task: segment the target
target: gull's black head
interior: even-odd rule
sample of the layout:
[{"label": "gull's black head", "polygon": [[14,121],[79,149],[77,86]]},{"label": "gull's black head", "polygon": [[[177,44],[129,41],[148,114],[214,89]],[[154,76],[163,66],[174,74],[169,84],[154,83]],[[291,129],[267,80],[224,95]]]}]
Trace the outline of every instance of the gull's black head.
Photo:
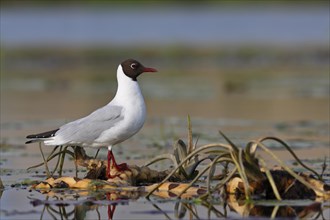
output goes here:
[{"label": "gull's black head", "polygon": [[145,72],[157,72],[157,70],[153,68],[145,67],[139,62],[133,59],[128,59],[124,61],[121,64],[124,74],[129,77],[133,79],[132,80],[136,81],[138,76],[142,73]]}]

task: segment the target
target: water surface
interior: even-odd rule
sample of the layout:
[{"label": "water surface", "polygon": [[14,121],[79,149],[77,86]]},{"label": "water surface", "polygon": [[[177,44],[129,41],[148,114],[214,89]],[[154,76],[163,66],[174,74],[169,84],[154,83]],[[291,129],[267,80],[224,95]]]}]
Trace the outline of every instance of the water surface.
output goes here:
[{"label": "water surface", "polygon": [[[110,201],[105,193],[85,195],[75,191],[66,192],[52,197],[19,184],[27,178],[34,180],[46,179],[43,167],[28,172],[26,168],[42,161],[37,144],[24,145],[26,135],[56,128],[69,121],[82,117],[111,100],[116,90],[115,70],[122,59],[133,56],[139,58],[144,64],[157,68],[160,73],[141,76],[139,80],[146,100],[148,115],[144,128],[135,136],[114,149],[117,160],[139,165],[159,154],[172,152],[174,141],[180,138],[186,141],[187,131],[187,114],[191,116],[195,142],[199,136],[198,146],[213,142],[225,142],[218,133],[220,129],[237,144],[243,147],[249,140],[270,135],[279,137],[287,141],[305,162],[320,171],[324,158],[329,152],[329,51],[329,12],[327,7],[268,7],[242,8],[217,6],[213,8],[178,8],[150,6],[124,9],[120,7],[90,8],[73,6],[69,7],[49,7],[1,8],[1,105],[0,118],[1,140],[0,175],[6,189],[0,195],[0,219],[52,219],[63,218],[108,219],[113,215],[114,219],[168,219],[187,218],[191,216],[218,218],[224,215],[231,218],[243,217],[243,212],[233,211],[224,200],[216,197],[212,203],[218,212],[194,201],[162,200],[154,197],[150,202],[141,195],[124,199]],[[329,218],[329,202],[303,201],[277,203],[272,201],[255,204],[255,209],[264,210],[263,217],[269,217],[273,211],[293,208],[299,210],[310,206],[316,210],[312,215],[317,219],[323,219],[320,211],[324,210],[324,219]],[[295,167],[291,156],[278,145],[272,144],[271,148],[288,164]],[[74,175],[72,160],[66,160],[64,175]],[[106,150],[102,150],[99,158],[106,158]],[[156,169],[165,169],[169,164],[161,164]],[[83,177],[85,172],[82,168],[78,176]],[[89,148],[88,153],[94,155],[95,151]],[[46,155],[52,148],[44,148]],[[189,213],[189,207],[197,214]]]}]

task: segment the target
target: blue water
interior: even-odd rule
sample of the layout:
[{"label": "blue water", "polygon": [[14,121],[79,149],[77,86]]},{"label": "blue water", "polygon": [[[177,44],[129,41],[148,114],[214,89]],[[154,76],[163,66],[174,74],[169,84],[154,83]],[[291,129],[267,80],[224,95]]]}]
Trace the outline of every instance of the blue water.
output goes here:
[{"label": "blue water", "polygon": [[50,7],[2,7],[0,16],[1,34],[1,46],[42,46],[46,45],[50,46],[65,45],[77,46],[110,45],[127,46],[182,44],[204,46],[202,45],[251,44],[293,45],[308,44],[329,44],[329,12],[328,7],[314,6],[286,6],[233,7],[217,5],[213,7],[208,6],[198,7],[174,7],[157,5],[132,7],[128,5],[120,7],[107,6],[103,7],[85,7],[72,5],[67,7],[62,6]]}]

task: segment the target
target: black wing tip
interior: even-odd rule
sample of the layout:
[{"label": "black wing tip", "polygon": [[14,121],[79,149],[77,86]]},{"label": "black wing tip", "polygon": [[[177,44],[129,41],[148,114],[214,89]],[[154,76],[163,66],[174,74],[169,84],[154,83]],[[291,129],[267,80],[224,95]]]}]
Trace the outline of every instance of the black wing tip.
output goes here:
[{"label": "black wing tip", "polygon": [[38,137],[34,134],[32,134],[25,137],[28,139],[34,138]]},{"label": "black wing tip", "polygon": [[[54,137],[56,133],[59,129],[54,129],[56,130],[53,130],[37,134],[33,134],[26,136],[27,139],[40,138],[45,138]],[[27,142],[31,143],[31,141],[34,141],[32,140]]]}]

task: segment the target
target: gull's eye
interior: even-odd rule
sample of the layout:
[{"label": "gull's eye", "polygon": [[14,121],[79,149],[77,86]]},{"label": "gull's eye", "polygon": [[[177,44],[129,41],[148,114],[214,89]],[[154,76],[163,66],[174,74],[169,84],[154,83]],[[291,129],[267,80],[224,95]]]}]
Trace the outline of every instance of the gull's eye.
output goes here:
[{"label": "gull's eye", "polygon": [[133,63],[129,66],[133,69],[135,69],[139,66],[138,65],[137,63]]}]

